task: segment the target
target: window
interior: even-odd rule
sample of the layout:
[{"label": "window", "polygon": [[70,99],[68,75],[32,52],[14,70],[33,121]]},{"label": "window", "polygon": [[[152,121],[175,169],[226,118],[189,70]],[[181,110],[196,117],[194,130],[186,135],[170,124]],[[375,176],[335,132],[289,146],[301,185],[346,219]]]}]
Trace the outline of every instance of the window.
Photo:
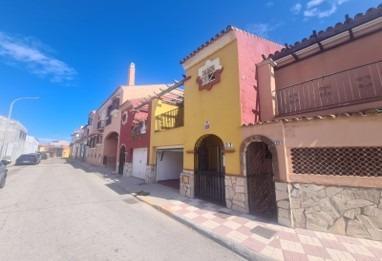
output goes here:
[{"label": "window", "polygon": [[126,111],[124,111],[122,115],[122,123],[124,126],[127,122],[128,118],[128,112]]},{"label": "window", "polygon": [[202,84],[205,85],[215,80],[216,79],[215,74],[215,66],[213,65],[203,71],[202,74],[201,81],[202,79]]},{"label": "window", "polygon": [[204,65],[199,68],[198,71],[197,83],[199,84],[199,88],[202,89],[211,89],[211,87],[220,81],[220,76],[222,72],[223,68],[221,64],[220,63],[220,58],[216,58],[212,60],[207,60]]}]

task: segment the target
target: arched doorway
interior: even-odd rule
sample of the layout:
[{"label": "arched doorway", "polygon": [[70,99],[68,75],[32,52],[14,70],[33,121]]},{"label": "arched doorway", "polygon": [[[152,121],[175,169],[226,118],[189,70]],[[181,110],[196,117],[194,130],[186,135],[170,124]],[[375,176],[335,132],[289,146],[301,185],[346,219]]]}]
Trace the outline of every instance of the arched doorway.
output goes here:
[{"label": "arched doorway", "polygon": [[246,151],[246,167],[248,191],[248,200],[250,213],[261,218],[273,220],[276,220],[277,216],[277,205],[276,200],[273,167],[273,156],[267,144],[261,141],[256,141],[249,144]]},{"label": "arched doorway", "polygon": [[213,202],[221,205],[225,205],[225,184],[224,180],[225,176],[225,171],[223,162],[224,150],[224,145],[220,138],[214,135],[208,135],[198,139],[200,140],[196,143],[195,152],[195,196],[199,198]]},{"label": "arched doorway", "polygon": [[119,154],[119,162],[118,173],[122,175],[123,175],[124,167],[126,156],[126,151],[125,146],[121,146]]},{"label": "arched doorway", "polygon": [[103,162],[105,166],[110,168],[114,170],[116,170],[117,155],[118,149],[118,138],[119,136],[117,132],[111,132],[105,137],[104,144],[104,151],[103,155],[104,157]]}]

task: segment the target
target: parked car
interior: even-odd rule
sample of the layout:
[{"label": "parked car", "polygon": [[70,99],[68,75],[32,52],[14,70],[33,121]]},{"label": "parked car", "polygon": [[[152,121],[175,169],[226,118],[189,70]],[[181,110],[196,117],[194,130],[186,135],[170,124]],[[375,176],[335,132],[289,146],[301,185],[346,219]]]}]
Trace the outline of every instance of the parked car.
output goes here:
[{"label": "parked car", "polygon": [[42,152],[40,153],[41,155],[41,159],[44,160],[48,159],[48,154],[46,152]]},{"label": "parked car", "polygon": [[7,172],[8,171],[6,167],[10,162],[10,160],[1,160],[0,163],[0,188],[3,188],[4,187],[6,182]]},{"label": "parked car", "polygon": [[39,152],[35,153],[32,154],[35,154],[37,156],[39,163],[41,161],[42,157],[41,153]]},{"label": "parked car", "polygon": [[35,165],[40,163],[40,157],[35,153],[31,153],[33,154],[23,154],[17,158],[15,166],[16,165]]}]

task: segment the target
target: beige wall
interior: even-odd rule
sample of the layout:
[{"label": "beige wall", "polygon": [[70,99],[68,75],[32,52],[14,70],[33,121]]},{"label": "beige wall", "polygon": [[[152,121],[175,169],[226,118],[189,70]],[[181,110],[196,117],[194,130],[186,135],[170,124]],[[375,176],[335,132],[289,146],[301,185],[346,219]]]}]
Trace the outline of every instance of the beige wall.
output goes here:
[{"label": "beige wall", "polygon": [[275,71],[276,83],[277,88],[281,88],[301,82],[307,81],[318,77],[352,68],[362,65],[380,61],[382,60],[382,53],[381,49],[382,37],[382,31],[356,40],[349,43],[314,56],[289,65]]},{"label": "beige wall", "polygon": [[319,120],[271,123],[252,127],[242,128],[243,140],[248,137],[256,135],[262,135],[267,137],[273,141],[277,150],[279,175],[276,179],[282,181],[319,184],[330,185],[364,187],[377,187],[382,188],[382,177],[366,177],[314,175],[304,174],[293,174],[290,158],[290,149],[298,147],[339,147],[362,146],[382,146],[381,132],[382,128],[382,114],[363,116],[340,117],[333,119],[325,119]]},{"label": "beige wall", "polygon": [[[284,66],[280,68],[273,68],[276,64],[269,60],[257,64],[260,99],[261,115],[261,121],[266,121],[271,120],[278,115],[278,109],[276,105],[276,90],[321,77],[327,75],[364,65],[377,62],[382,60],[382,51],[376,51],[380,49],[380,44],[382,41],[382,31],[353,41],[332,49]],[[357,111],[362,111],[374,108],[382,107],[382,101],[375,100],[371,100],[367,102],[355,99],[351,105],[328,109],[321,108],[319,112],[314,110],[306,113],[294,114],[296,116],[308,116],[320,114],[323,115],[338,113]],[[362,71],[371,70],[375,81],[381,80],[376,72],[375,64],[373,69],[367,68],[362,69],[358,72],[351,72],[356,76]],[[312,103],[312,101],[308,101],[304,99],[303,103]],[[342,74],[338,80],[341,80],[346,75]],[[336,86],[336,87],[341,94],[340,87]],[[377,93],[375,97],[381,95]],[[379,83],[375,83],[377,87]]]}]

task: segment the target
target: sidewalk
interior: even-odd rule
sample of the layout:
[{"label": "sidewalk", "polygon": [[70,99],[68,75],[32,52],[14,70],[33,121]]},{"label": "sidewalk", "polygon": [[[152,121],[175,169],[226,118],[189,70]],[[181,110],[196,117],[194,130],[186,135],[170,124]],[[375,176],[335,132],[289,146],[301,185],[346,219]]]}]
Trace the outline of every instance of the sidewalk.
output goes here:
[{"label": "sidewalk", "polygon": [[[142,180],[131,177],[123,177],[113,174],[106,170],[88,166],[90,171],[102,173],[108,187],[122,193],[131,193],[138,199],[215,240],[221,244],[250,259],[263,259],[267,258],[278,260],[341,260],[345,261],[372,260],[382,260],[382,242],[361,239],[301,229],[294,229],[274,224],[262,222],[249,215],[243,214],[197,199],[189,199],[181,196],[176,190],[157,184],[144,184]],[[150,193],[145,196],[135,193],[140,191]]]}]

